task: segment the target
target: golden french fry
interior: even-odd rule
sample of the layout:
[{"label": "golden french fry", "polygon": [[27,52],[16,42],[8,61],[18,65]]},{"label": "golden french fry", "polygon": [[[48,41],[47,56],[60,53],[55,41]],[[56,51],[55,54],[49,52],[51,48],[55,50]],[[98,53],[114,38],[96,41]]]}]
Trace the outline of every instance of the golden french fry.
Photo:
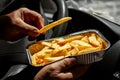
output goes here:
[{"label": "golden french fry", "polygon": [[67,51],[68,52],[65,48],[65,50],[56,50],[58,49],[54,50],[51,54],[53,55],[50,56],[55,57],[62,56],[66,56]]},{"label": "golden french fry", "polygon": [[94,33],[90,32],[89,33],[79,34],[81,35],[72,36],[64,38],[54,39],[51,41],[47,42],[45,41],[39,42],[35,44],[30,48],[32,52],[33,56],[32,54],[32,64],[34,65],[41,66],[39,65],[44,65],[51,62],[58,60],[59,60],[65,57],[79,55],[79,54],[83,54],[96,51],[103,49],[107,47],[107,43],[98,35]]},{"label": "golden french fry", "polygon": [[79,40],[84,36],[79,35],[77,36],[72,36],[65,39],[58,42],[58,44],[64,44],[71,41],[75,40]]},{"label": "golden french fry", "polygon": [[82,54],[83,54],[96,51],[100,50],[100,48],[98,47],[92,47],[88,48],[81,50],[77,53]]},{"label": "golden french fry", "polygon": [[89,43],[88,36],[83,36],[85,37],[81,38],[81,41],[83,41],[87,43]]},{"label": "golden french fry", "polygon": [[36,59],[36,55],[32,55],[34,56],[31,56],[32,60],[32,65],[37,65],[36,62],[37,62]]},{"label": "golden french fry", "polygon": [[78,54],[79,50],[76,48],[75,48],[71,50],[66,53],[66,57],[69,56],[74,56]]},{"label": "golden french fry", "polygon": [[30,50],[31,55],[32,55],[37,52],[43,49],[44,46],[40,43],[35,43],[37,44],[33,44],[27,48]]},{"label": "golden french fry", "polygon": [[93,32],[93,34],[91,34],[90,38],[89,36],[89,41],[92,45],[97,46],[101,45],[100,44],[98,40],[97,41],[96,36]]},{"label": "golden french fry", "polygon": [[60,56],[58,57],[48,57],[44,59],[51,62],[59,60],[64,58],[64,56]]},{"label": "golden french fry", "polygon": [[66,44],[58,48],[61,50],[70,49],[71,49],[71,45],[68,43],[66,43]]},{"label": "golden french fry", "polygon": [[58,25],[62,24],[63,23],[72,19],[71,17],[65,17],[63,18],[62,18],[58,20],[47,25],[40,29],[39,32],[40,34],[45,32],[50,29],[57,26]]},{"label": "golden french fry", "polygon": [[56,43],[53,43],[51,46],[51,48],[57,49],[61,46]]},{"label": "golden french fry", "polygon": [[85,46],[92,47],[91,44],[85,42],[80,40],[75,40],[71,42],[73,45],[76,44],[80,46]]},{"label": "golden french fry", "polygon": [[45,41],[41,42],[42,45],[50,47],[51,45],[51,43],[50,42],[46,42]]},{"label": "golden french fry", "polygon": [[97,35],[97,39],[100,43],[103,49],[107,47],[107,43],[104,41],[106,40],[104,40],[98,36]]}]

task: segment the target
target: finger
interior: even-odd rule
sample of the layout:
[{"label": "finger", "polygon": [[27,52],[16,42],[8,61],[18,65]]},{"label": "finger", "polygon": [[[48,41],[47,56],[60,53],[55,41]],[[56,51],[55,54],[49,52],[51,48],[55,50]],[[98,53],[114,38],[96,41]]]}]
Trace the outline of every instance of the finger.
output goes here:
[{"label": "finger", "polygon": [[[75,58],[68,58],[64,59],[60,61],[54,63],[47,66],[46,66],[37,73],[35,77],[35,80],[46,80],[47,77],[45,76],[48,76],[50,80],[50,78],[55,78],[56,76],[57,79],[60,78],[60,75],[58,75],[58,76],[57,78],[57,74],[60,74],[62,75],[61,71],[66,69],[74,64],[75,64]],[[69,74],[65,74],[69,76],[72,74],[68,73]],[[65,76],[64,75],[64,77],[65,77]]]},{"label": "finger", "polygon": [[68,73],[61,73],[56,76],[57,78],[57,80],[73,80],[73,74],[70,72],[66,72]]},{"label": "finger", "polygon": [[13,22],[16,24],[14,25],[20,26],[21,26],[21,27],[25,33],[26,33],[31,36],[35,37],[39,35],[39,30],[38,29],[42,28],[44,25],[44,20],[40,14],[34,11],[30,10],[26,8],[19,8],[21,9],[17,11],[22,13],[22,15],[21,13],[19,17],[21,18],[14,18],[17,20],[13,20],[17,22]]},{"label": "finger", "polygon": [[27,35],[35,37],[39,35],[39,29],[33,26],[26,23],[20,19],[15,21],[19,21],[19,25],[18,23],[17,26],[21,26],[21,30],[23,30],[23,33],[27,34]]},{"label": "finger", "polygon": [[68,68],[73,66],[76,62],[76,59],[74,58],[66,58],[53,64],[51,64],[52,69],[53,68],[56,68],[57,66],[57,70],[61,70],[60,71],[68,69]]},{"label": "finger", "polygon": [[29,17],[31,19],[29,20],[33,20],[31,21],[35,24],[38,29],[42,28],[44,25],[44,20],[42,16],[38,13],[34,11],[30,10],[26,8],[23,9],[23,10],[25,17]]},{"label": "finger", "polygon": [[73,67],[69,70],[66,71],[66,72],[58,74],[56,77],[60,80],[75,80],[84,75],[90,66],[91,65],[78,65],[80,66],[76,65],[78,66]]}]

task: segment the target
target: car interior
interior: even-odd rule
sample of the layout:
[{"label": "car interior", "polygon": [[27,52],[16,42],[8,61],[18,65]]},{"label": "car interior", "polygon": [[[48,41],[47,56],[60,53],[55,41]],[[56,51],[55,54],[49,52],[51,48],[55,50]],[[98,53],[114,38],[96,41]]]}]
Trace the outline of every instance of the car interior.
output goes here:
[{"label": "car interior", "polygon": [[[54,6],[51,5],[51,9],[53,10],[47,10],[46,8],[50,7],[48,6],[44,6],[50,1],[48,0],[13,0],[1,11],[0,15],[8,13],[20,7],[27,7],[38,12],[44,17],[45,21],[45,26],[53,21],[55,21],[58,19],[69,16],[72,17],[72,20],[50,30],[44,35],[40,35],[36,40],[37,41],[52,38],[61,36],[69,34],[75,32],[90,29],[95,29],[99,31],[109,40],[111,45],[109,49],[105,51],[105,54],[102,60],[94,63],[92,63],[92,65],[86,73],[78,79],[76,80],[119,80],[120,78],[120,37],[120,25],[116,23],[104,18],[97,15],[92,14],[84,11],[72,8],[69,8],[65,2],[70,0],[50,0]],[[7,73],[9,70],[7,64],[4,65],[7,66],[7,69],[1,74],[2,76],[0,80],[23,80],[27,79],[32,80],[34,76],[42,67],[34,67],[23,62],[19,60],[16,60],[16,58],[12,57],[7,58],[12,60],[7,60],[9,64],[10,67],[16,65],[20,65],[22,66],[22,70],[20,66],[16,66],[17,68],[15,69],[19,70],[18,72],[14,72],[14,69],[11,69],[9,73]],[[22,52],[21,50],[22,55],[17,58],[20,59],[21,57],[26,58],[26,52],[25,48],[26,48],[25,46]],[[14,58],[14,59],[10,59],[12,58]],[[15,53],[14,51],[13,53]],[[10,54],[12,54],[11,52]],[[2,60],[1,58],[0,60]],[[25,58],[24,60],[26,60]],[[3,66],[2,68],[4,68]],[[5,75],[7,76],[4,76]]]}]

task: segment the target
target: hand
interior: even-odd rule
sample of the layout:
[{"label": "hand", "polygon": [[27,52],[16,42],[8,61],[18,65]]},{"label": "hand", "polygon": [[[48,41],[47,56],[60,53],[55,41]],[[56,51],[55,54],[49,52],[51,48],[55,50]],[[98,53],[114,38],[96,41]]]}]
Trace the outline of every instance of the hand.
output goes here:
[{"label": "hand", "polygon": [[41,15],[38,13],[34,11],[30,10],[26,8],[21,8],[19,9],[14,11],[8,14],[4,15],[0,17],[0,39],[11,41],[14,41],[19,39],[27,35],[32,36],[30,37],[35,37],[39,35],[38,30],[43,27],[44,23],[44,21]]},{"label": "hand", "polygon": [[78,78],[84,74],[86,72],[90,65],[76,65],[76,59],[74,58],[68,58],[64,59],[60,61],[53,63],[42,68],[36,75],[34,79],[35,80],[74,80]]}]

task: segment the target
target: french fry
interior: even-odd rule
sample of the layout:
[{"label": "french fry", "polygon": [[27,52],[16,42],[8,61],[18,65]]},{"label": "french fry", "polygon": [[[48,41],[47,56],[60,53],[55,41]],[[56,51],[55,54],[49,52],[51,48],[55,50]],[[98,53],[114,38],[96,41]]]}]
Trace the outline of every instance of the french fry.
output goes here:
[{"label": "french fry", "polygon": [[96,36],[93,32],[89,38],[89,41],[92,45],[97,46],[101,45],[100,44],[98,40],[97,41]]},{"label": "french fry", "polygon": [[66,56],[67,51],[68,52],[65,48],[65,50],[56,50],[58,49],[54,50],[51,54],[52,57],[65,56]]},{"label": "french fry", "polygon": [[97,39],[100,43],[102,48],[106,48],[107,47],[107,43],[101,38],[98,36],[97,35]]},{"label": "french fry", "polygon": [[98,47],[92,47],[88,48],[81,50],[77,53],[82,54],[83,54],[96,51],[100,50],[100,48]]},{"label": "french fry", "polygon": [[58,44],[64,44],[71,41],[76,40],[78,40],[82,38],[84,36],[79,35],[77,36],[73,36],[65,39],[58,42]]},{"label": "french fry", "polygon": [[[34,65],[41,66],[39,65],[44,65],[51,62],[64,58],[69,56],[73,56],[81,54],[83,54],[96,51],[103,49],[107,47],[107,43],[98,35],[96,33],[88,32],[90,33],[79,34],[81,35],[72,36],[64,38],[53,39],[53,40],[48,42],[46,41],[39,42],[33,45],[32,46],[32,47],[30,47],[30,51],[31,51],[33,55],[32,56],[32,64]],[[34,48],[33,50],[32,48],[33,48]],[[35,49],[35,47],[36,49],[35,51]]]},{"label": "french fry", "polygon": [[67,52],[66,57],[69,56],[73,56],[74,54],[74,56],[78,54],[79,50],[77,48],[73,48],[75,49],[70,50]]},{"label": "french fry", "polygon": [[47,25],[43,27],[39,30],[40,35],[41,34],[54,27],[56,27],[56,26],[61,24],[72,19],[71,17],[66,17],[62,18],[58,20]]},{"label": "french fry", "polygon": [[36,62],[37,62],[36,59],[36,55],[32,55],[34,56],[31,56],[32,60],[32,65],[37,65]]},{"label": "french fry", "polygon": [[27,48],[30,50],[31,54],[32,55],[37,52],[43,49],[44,47],[45,46],[40,44],[42,43],[35,43],[37,44],[33,44]]},{"label": "french fry", "polygon": [[81,40],[82,41],[88,43],[89,43],[88,36],[84,36]]},{"label": "french fry", "polygon": [[48,61],[51,62],[56,61],[64,58],[64,56],[60,56],[58,57],[48,57],[44,59]]},{"label": "french fry", "polygon": [[74,46],[76,44],[80,46],[91,47],[92,47],[90,44],[80,40],[75,40],[71,42],[73,45]]}]

